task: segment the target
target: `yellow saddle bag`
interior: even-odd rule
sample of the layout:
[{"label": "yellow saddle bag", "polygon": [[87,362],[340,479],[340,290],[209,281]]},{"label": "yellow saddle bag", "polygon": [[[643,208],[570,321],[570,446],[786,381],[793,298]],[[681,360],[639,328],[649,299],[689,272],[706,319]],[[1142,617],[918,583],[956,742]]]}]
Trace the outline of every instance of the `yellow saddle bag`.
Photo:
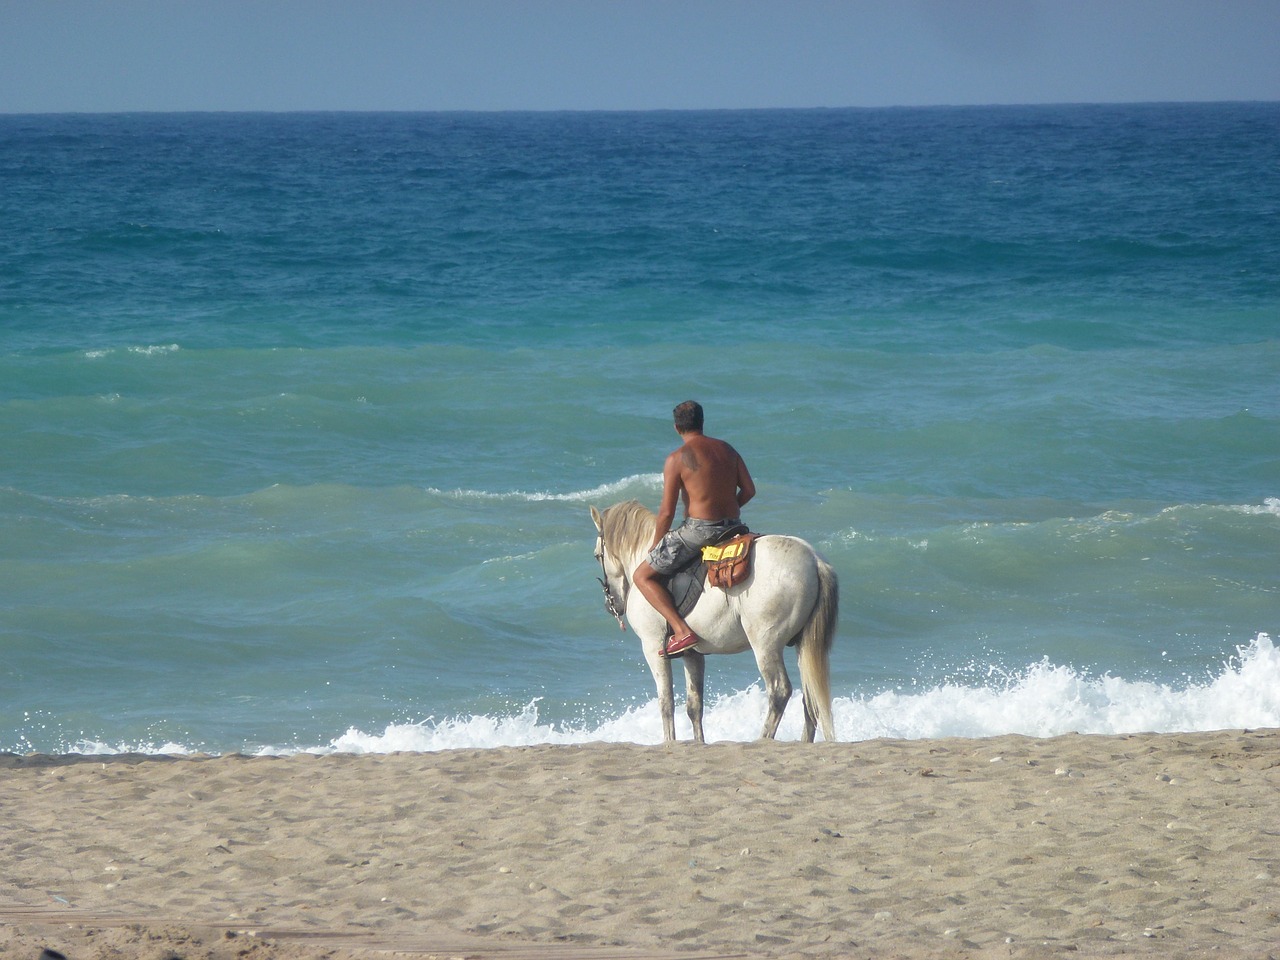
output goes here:
[{"label": "yellow saddle bag", "polygon": [[752,543],[758,534],[748,533],[733,538],[720,545],[702,547],[702,558],[707,567],[707,581],[711,586],[726,588],[733,586],[745,579],[749,575]]}]

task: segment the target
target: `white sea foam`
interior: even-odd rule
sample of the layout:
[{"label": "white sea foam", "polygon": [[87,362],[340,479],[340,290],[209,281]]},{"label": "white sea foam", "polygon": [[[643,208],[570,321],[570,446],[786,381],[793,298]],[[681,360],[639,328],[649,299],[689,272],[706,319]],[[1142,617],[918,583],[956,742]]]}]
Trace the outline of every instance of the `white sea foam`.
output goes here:
[{"label": "white sea foam", "polygon": [[[169,344],[145,345],[130,346],[125,349],[128,353],[145,356],[156,356],[180,351],[181,347],[175,343]],[[84,351],[82,355],[86,359],[95,360],[110,356],[117,351],[113,348],[95,348]]]},{"label": "white sea foam", "polygon": [[131,353],[148,356],[153,356],[177,352],[182,348],[177,344],[165,344],[163,345],[132,346],[127,349]]},{"label": "white sea foam", "polygon": [[[1202,680],[1175,684],[1092,674],[1044,660],[1014,672],[988,670],[986,681],[969,684],[948,682],[910,692],[892,690],[835,697],[833,709],[837,740],[972,738],[1016,734],[1045,738],[1070,733],[1117,735],[1147,732],[1167,733],[1250,728],[1280,728],[1280,650],[1268,634],[1261,634]],[[660,743],[663,734],[656,698],[599,718],[568,723],[546,720],[537,699],[508,714],[476,714],[388,724],[381,731],[352,727],[326,743],[278,744],[244,748],[255,755],[417,752],[593,742]],[[705,732],[710,741],[749,741],[757,738],[766,707],[764,691],[759,684],[708,700]],[[205,753],[203,748],[177,742],[108,742],[86,737],[58,751],[88,755]],[[803,721],[799,703],[792,703],[779,730],[779,740],[799,740]],[[688,740],[692,730],[679,705],[676,714],[678,736]]]},{"label": "white sea foam", "polygon": [[[1087,674],[1046,660],[985,686],[945,684],[914,693],[892,691],[835,698],[833,708],[837,740],[971,738],[1012,734],[1047,737],[1073,733],[1113,735],[1146,732],[1183,732],[1280,726],[1280,649],[1263,633],[1203,682],[1181,686]],[[309,747],[268,747],[258,753],[376,753],[596,742],[660,743],[661,723],[656,699],[593,724],[559,725],[541,720],[537,700],[508,716],[469,716],[388,725],[381,733],[351,729],[328,744]],[[705,711],[708,740],[748,741],[757,737],[766,706],[762,687],[756,686],[714,699]],[[803,723],[797,702],[787,711],[778,738],[798,741]],[[677,709],[677,729],[682,739],[692,736],[688,720]]]},{"label": "white sea foam", "polygon": [[89,756],[108,756],[124,754],[165,755],[193,755],[201,752],[183,744],[172,742],[145,742],[109,744],[98,740],[84,739],[72,745],[67,753]]},{"label": "white sea foam", "polygon": [[1245,514],[1267,514],[1280,517],[1280,498],[1274,497],[1270,497],[1265,499],[1261,505],[1243,505],[1232,508]]},{"label": "white sea foam", "polygon": [[1254,727],[1280,727],[1280,652],[1263,633],[1211,678],[1175,688],[1169,684],[1128,680],[1108,675],[1096,677],[1043,660],[997,687],[940,686],[915,695],[890,692],[840,702],[835,710],[839,739],[977,737],[1014,733],[1045,738],[1068,733],[1107,734],[1192,731]]},{"label": "white sea foam", "polygon": [[495,492],[472,489],[443,490],[435,488],[428,488],[428,493],[461,500],[521,501],[531,502],[548,501],[596,503],[634,491],[637,487],[645,489],[660,488],[661,473],[633,475],[588,489],[566,493],[555,493],[547,491],[523,491]]}]

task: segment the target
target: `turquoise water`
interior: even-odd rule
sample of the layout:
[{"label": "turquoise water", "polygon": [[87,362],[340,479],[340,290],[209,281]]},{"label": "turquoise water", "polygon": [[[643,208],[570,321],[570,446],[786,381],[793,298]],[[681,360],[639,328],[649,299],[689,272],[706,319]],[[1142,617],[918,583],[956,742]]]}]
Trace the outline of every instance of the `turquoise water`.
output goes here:
[{"label": "turquoise water", "polygon": [[[381,750],[661,738],[652,685],[632,634],[621,634],[601,606],[588,508],[634,496],[656,507],[674,403],[693,396],[748,461],[761,492],[745,514],[754,529],[803,535],[833,563],[842,582],[841,624],[833,657],[836,727],[841,738],[1280,727],[1280,581],[1280,104],[603,114],[62,115],[0,117],[0,750],[47,752]],[[750,657],[710,661],[708,737],[753,738],[765,709]],[[795,707],[781,734],[799,736]]]}]

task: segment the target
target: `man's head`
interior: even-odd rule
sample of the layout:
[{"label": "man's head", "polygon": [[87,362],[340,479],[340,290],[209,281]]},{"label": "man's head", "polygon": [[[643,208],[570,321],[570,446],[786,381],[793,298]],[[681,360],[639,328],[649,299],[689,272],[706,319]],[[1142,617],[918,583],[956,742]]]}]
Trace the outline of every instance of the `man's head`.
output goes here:
[{"label": "man's head", "polygon": [[700,404],[689,399],[675,407],[673,412],[675,428],[681,434],[695,431],[700,433],[703,429],[703,410]]}]

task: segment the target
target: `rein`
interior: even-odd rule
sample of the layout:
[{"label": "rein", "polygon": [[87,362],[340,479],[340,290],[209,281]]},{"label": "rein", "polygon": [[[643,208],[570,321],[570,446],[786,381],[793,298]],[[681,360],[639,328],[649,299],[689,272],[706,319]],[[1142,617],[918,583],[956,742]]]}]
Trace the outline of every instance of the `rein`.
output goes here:
[{"label": "rein", "polygon": [[620,606],[609,587],[607,570],[605,569],[603,540],[601,543],[601,548],[598,558],[601,564],[602,576],[597,578],[602,587],[604,593],[606,610],[617,620],[620,629],[625,631],[626,627],[623,617],[625,610],[625,600]]}]

